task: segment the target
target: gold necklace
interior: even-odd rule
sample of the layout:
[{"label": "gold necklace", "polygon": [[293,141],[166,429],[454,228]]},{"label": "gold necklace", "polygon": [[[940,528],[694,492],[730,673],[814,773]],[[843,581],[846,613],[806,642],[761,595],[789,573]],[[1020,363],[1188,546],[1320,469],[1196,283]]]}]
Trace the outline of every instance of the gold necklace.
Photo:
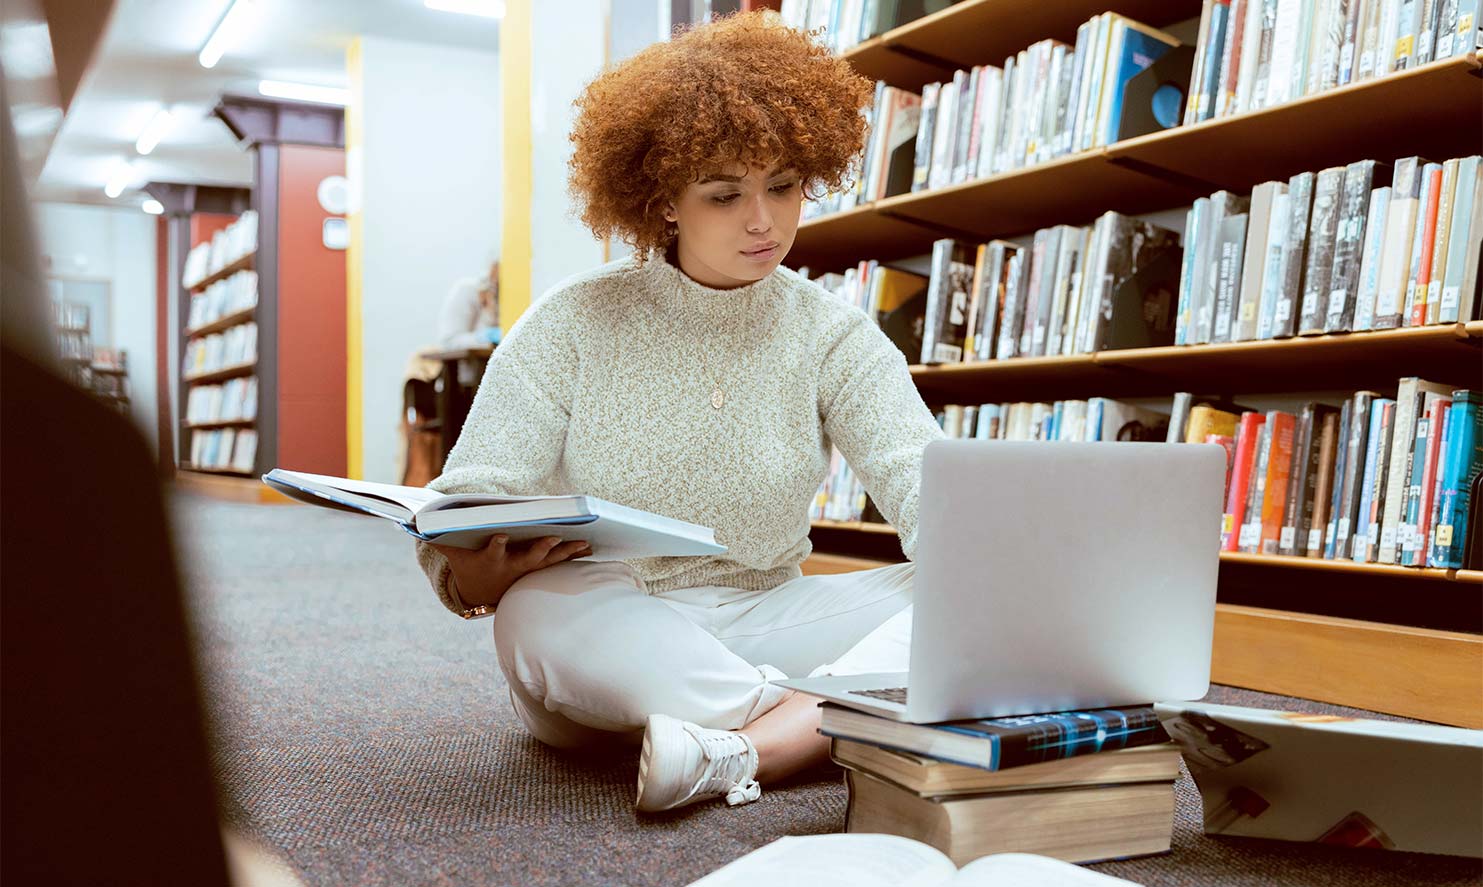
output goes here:
[{"label": "gold necklace", "polygon": [[[743,342],[724,373],[718,376],[711,370],[710,353],[709,349],[704,351],[702,360],[706,377],[714,380],[710,400],[711,407],[718,411],[723,408],[726,398],[722,385],[722,380],[739,366],[745,354],[745,342]],[[776,306],[769,304],[765,306],[772,315],[767,331],[756,341],[760,343],[770,338],[776,326],[780,309]]]}]

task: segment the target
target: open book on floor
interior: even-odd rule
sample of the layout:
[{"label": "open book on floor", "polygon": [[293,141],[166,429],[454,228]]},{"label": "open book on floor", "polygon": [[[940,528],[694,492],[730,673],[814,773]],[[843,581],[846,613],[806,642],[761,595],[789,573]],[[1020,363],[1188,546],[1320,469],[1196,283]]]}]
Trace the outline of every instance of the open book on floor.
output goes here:
[{"label": "open book on floor", "polygon": [[710,528],[611,503],[595,497],[583,495],[545,496],[504,496],[488,494],[442,494],[427,488],[401,486],[305,473],[276,468],[261,478],[267,485],[292,498],[313,505],[365,514],[391,520],[417,539],[457,548],[478,549],[498,533],[517,541],[550,536],[588,541],[593,554],[582,560],[615,560],[652,557],[724,554],[726,546],[717,543]]},{"label": "open book on floor", "polygon": [[1066,862],[1032,854],[1006,853],[983,857],[958,868],[941,852],[921,842],[885,834],[831,834],[800,837],[783,837],[694,882],[690,887],[752,887],[758,885],[825,887],[1137,887],[1132,882],[1091,871]]}]

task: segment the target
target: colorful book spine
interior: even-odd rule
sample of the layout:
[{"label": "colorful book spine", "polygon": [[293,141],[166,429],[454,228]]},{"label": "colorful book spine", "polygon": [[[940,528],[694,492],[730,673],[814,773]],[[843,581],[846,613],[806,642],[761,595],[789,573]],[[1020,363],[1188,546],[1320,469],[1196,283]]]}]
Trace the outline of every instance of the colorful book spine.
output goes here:
[{"label": "colorful book spine", "polygon": [[1278,552],[1285,516],[1287,500],[1286,492],[1290,480],[1296,417],[1286,412],[1272,411],[1269,416],[1267,425],[1271,428],[1269,448],[1270,452],[1259,527],[1258,551],[1264,554],[1274,554]]},{"label": "colorful book spine", "polygon": [[1428,539],[1431,496],[1435,479],[1435,470],[1447,416],[1451,405],[1450,399],[1437,399],[1433,404],[1427,419],[1426,435],[1418,426],[1416,449],[1413,464],[1413,484],[1408,493],[1406,537],[1402,548],[1401,563],[1406,566],[1419,566],[1423,561]]},{"label": "colorful book spine", "polygon": [[1440,501],[1429,566],[1456,569],[1463,567],[1466,548],[1471,491],[1474,480],[1483,469],[1483,410],[1480,405],[1483,394],[1477,391],[1455,391],[1451,413],[1453,428],[1443,460],[1444,476]]},{"label": "colorful book spine", "polygon": [[1255,459],[1260,429],[1267,419],[1261,413],[1247,412],[1242,414],[1237,440],[1237,449],[1232,471],[1232,479],[1223,518],[1221,545],[1222,550],[1239,551],[1240,529],[1238,523],[1244,517],[1244,508]]}]

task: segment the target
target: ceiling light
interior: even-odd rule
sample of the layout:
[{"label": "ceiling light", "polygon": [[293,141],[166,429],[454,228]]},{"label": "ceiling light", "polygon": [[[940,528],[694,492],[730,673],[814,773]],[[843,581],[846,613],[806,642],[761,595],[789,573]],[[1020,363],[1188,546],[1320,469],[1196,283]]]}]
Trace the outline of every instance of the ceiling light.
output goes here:
[{"label": "ceiling light", "polygon": [[132,164],[127,162],[122,164],[107,182],[104,189],[106,196],[111,199],[116,198],[133,182],[134,170]]},{"label": "ceiling light", "polygon": [[153,215],[161,215],[164,211],[163,205],[157,200],[151,198],[144,201],[141,206],[142,209],[145,213]]},{"label": "ceiling light", "polygon": [[153,117],[146,126],[136,142],[136,150],[141,155],[147,155],[155,148],[168,129],[173,120],[171,113],[167,108],[161,108]]},{"label": "ceiling light", "polygon": [[204,68],[211,68],[215,66],[231,43],[235,43],[241,35],[242,30],[254,10],[254,0],[234,0],[231,4],[200,51],[198,61]]},{"label": "ceiling light", "polygon": [[278,98],[345,106],[350,98],[348,89],[269,80],[261,80],[257,88],[261,95]]},{"label": "ceiling light", "polygon": [[434,10],[494,18],[502,18],[505,11],[505,5],[504,0],[423,0],[426,8]]}]

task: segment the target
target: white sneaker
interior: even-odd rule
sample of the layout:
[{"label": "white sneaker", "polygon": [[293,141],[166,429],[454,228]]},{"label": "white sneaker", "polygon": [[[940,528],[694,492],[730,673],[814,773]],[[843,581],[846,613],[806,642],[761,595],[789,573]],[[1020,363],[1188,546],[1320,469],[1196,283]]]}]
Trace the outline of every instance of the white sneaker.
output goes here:
[{"label": "white sneaker", "polygon": [[729,805],[735,806],[757,800],[762,790],[755,779],[758,766],[758,755],[750,739],[741,733],[706,728],[668,716],[657,714],[648,717],[639,764],[637,808],[649,812],[666,810],[723,795]]}]

